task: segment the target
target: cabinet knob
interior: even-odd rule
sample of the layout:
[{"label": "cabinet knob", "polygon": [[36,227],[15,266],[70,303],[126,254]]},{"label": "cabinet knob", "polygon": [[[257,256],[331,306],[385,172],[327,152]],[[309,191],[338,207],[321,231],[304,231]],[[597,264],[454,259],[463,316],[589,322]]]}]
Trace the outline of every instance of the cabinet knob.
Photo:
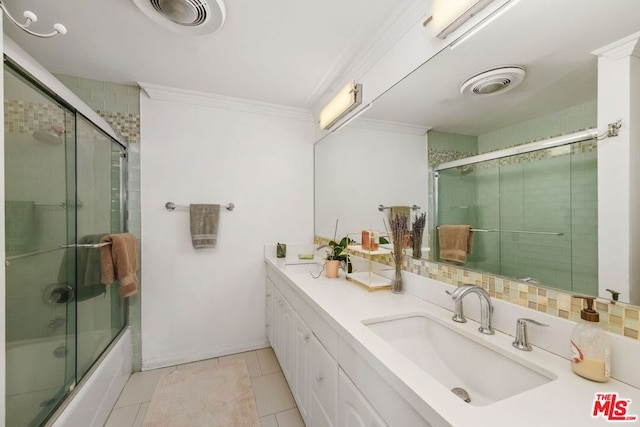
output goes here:
[{"label": "cabinet knob", "polygon": [[272,324],[268,323],[267,322],[266,327],[271,327],[271,325]]},{"label": "cabinet knob", "polygon": [[322,382],[324,379],[325,378],[321,375],[317,375],[316,377],[316,381],[318,382]]},{"label": "cabinet knob", "polygon": [[269,293],[266,294],[267,297],[271,297],[271,294]]},{"label": "cabinet knob", "polygon": [[310,338],[309,334],[305,334],[303,337],[303,339],[305,342],[309,340]]}]

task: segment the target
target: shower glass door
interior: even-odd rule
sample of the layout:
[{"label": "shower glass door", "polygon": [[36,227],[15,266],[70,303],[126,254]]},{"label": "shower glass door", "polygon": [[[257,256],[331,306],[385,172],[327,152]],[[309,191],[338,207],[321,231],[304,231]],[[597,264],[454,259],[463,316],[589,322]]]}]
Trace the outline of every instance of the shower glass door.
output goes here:
[{"label": "shower glass door", "polygon": [[74,300],[75,274],[75,158],[74,113],[5,64],[4,80],[5,136],[5,153],[6,308],[6,426],[25,426],[40,425],[54,410],[75,384],[75,304],[69,302]]},{"label": "shower glass door", "polygon": [[597,249],[597,151],[596,142],[590,140],[581,142],[441,170],[437,173],[437,225],[470,225],[478,231],[473,233],[473,249],[464,267],[522,280],[537,282],[565,291],[596,295],[598,290]]},{"label": "shower glass door", "polygon": [[84,375],[125,324],[124,305],[119,295],[117,283],[107,286],[101,284],[100,257],[100,249],[85,246],[99,244],[100,238],[107,234],[124,232],[124,222],[121,215],[122,210],[123,168],[124,150],[109,138],[84,117],[78,115],[76,124],[77,134],[77,195],[78,199],[77,220],[78,245],[77,252],[77,367],[79,379]]},{"label": "shower glass door", "polygon": [[99,242],[104,235],[125,232],[125,149],[86,118],[24,75],[9,62],[5,62],[5,137],[6,327],[6,426],[40,426],[48,419],[91,368],[126,324],[126,300],[119,296],[118,282],[108,286],[102,285]]}]

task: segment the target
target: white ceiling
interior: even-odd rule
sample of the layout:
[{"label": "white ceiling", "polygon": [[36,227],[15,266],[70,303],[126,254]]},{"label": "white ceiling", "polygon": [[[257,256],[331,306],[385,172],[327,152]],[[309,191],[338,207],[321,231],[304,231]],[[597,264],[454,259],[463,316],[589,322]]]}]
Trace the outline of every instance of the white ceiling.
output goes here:
[{"label": "white ceiling", "polygon": [[[551,2],[536,0],[521,0],[503,14],[454,49],[445,49],[374,102],[373,107],[364,114],[365,118],[402,122],[454,133],[477,135],[573,106],[596,98],[597,58],[591,52],[640,30],[640,0],[566,0]],[[490,68],[511,64],[524,66],[528,72],[522,84],[507,92],[487,97],[463,97],[459,91],[460,84],[470,76]]]},{"label": "white ceiling", "polygon": [[58,0],[52,1],[30,0],[5,0],[5,4],[14,16],[21,19],[23,10],[33,10],[40,20],[31,26],[35,31],[50,32],[54,23],[59,22],[67,26],[68,34],[50,39],[39,39],[22,32],[5,18],[4,31],[51,72],[127,84],[143,82],[242,98],[306,109],[313,108],[326,89],[332,85],[359,50],[365,48],[386,21],[395,14],[404,2],[397,0],[328,0],[316,1],[294,0],[225,0],[227,18],[221,30],[205,36],[194,36],[175,33],[151,21],[137,8],[132,0]]}]

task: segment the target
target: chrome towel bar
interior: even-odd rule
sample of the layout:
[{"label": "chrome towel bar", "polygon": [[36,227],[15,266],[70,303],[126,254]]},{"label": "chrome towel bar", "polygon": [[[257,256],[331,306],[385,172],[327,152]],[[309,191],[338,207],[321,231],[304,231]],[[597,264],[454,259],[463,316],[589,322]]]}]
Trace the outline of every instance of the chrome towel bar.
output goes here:
[{"label": "chrome towel bar", "polygon": [[[378,206],[378,210],[381,212],[387,209],[392,209],[392,206],[385,206],[381,204]],[[412,210],[420,210],[420,206],[418,206],[414,204],[414,205],[408,207]]]},{"label": "chrome towel bar", "polygon": [[483,229],[471,228],[471,231],[476,232],[500,232],[507,233],[530,234],[545,235],[560,236],[564,236],[564,232],[545,232],[533,231],[515,230],[511,230],[489,229]]},{"label": "chrome towel bar", "polygon": [[[187,205],[178,205],[173,202],[170,201],[165,204],[165,208],[170,211],[174,211],[177,208],[183,209],[187,209],[190,207]],[[230,203],[228,204],[223,206],[226,210],[230,211],[234,210],[235,206],[235,204],[234,203]]]},{"label": "chrome towel bar", "polygon": [[9,265],[10,261],[23,258],[51,252],[62,249],[75,248],[99,248],[113,244],[110,242],[103,242],[105,243],[89,244],[73,244],[61,245],[56,247],[50,248],[29,252],[9,256],[5,258],[5,265]]}]

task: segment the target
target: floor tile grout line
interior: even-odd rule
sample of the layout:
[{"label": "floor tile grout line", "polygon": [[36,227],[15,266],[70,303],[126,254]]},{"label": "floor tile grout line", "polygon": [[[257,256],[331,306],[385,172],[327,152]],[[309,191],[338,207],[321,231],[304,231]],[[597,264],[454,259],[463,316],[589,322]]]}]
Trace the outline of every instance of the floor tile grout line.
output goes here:
[{"label": "floor tile grout line", "polygon": [[[260,363],[260,359],[257,354],[257,350],[240,353],[237,354],[248,354],[253,353],[258,363],[258,367],[261,375],[249,378],[252,380],[258,378],[280,374],[285,375],[278,362],[278,367],[280,370],[276,372],[264,373],[262,364]],[[144,400],[146,401],[136,402],[126,406],[114,407],[108,417],[107,422],[111,417],[114,410],[130,407],[138,404],[138,410],[133,422],[134,424],[144,404],[152,402],[149,400]],[[266,414],[262,417],[274,416],[276,424],[279,427],[279,424],[277,415],[290,411],[294,409],[298,410],[297,404],[294,399],[292,407],[276,412],[270,414]],[[160,369],[167,369],[167,372],[178,371],[180,364],[167,367]],[[291,393],[291,389],[285,377],[285,383],[287,388]],[[133,372],[127,381],[125,388],[133,376]],[[217,359],[220,364],[220,357],[212,358],[213,359]],[[253,388],[253,380],[252,382],[252,390]],[[233,354],[228,356],[234,356]],[[191,363],[197,363],[197,361]],[[161,377],[164,373],[160,375]]]}]

